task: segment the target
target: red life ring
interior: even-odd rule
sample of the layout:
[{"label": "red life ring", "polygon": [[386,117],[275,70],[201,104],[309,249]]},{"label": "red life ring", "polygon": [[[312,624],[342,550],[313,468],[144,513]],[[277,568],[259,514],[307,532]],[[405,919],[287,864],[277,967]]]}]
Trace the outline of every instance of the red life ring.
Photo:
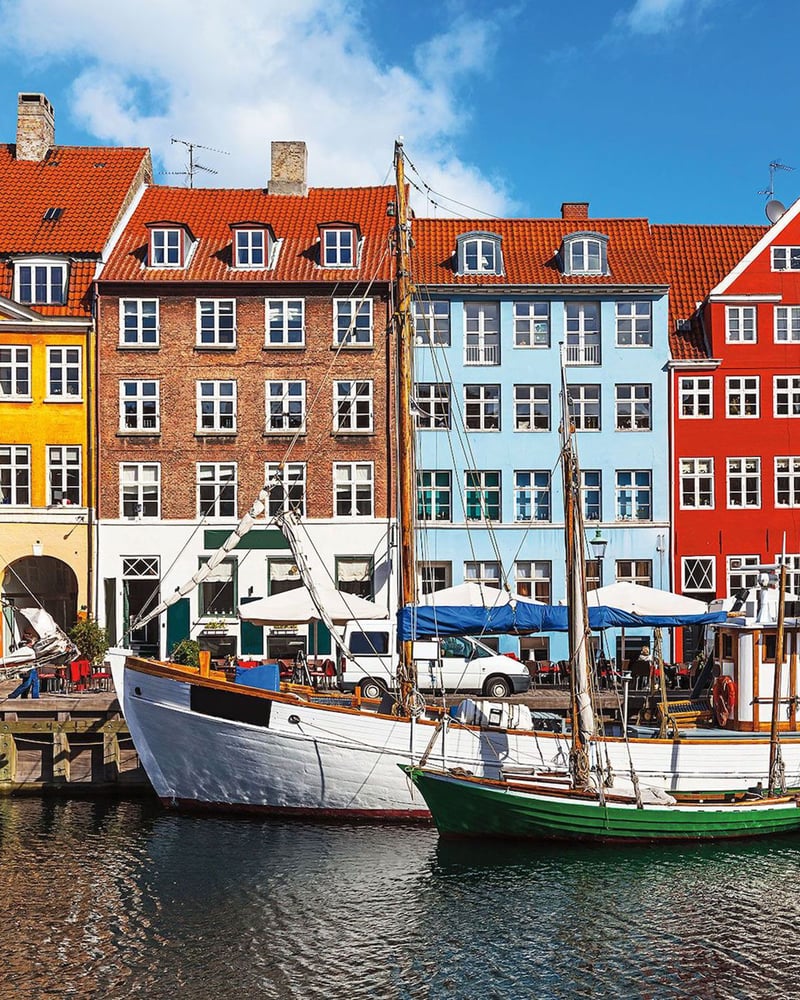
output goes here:
[{"label": "red life ring", "polygon": [[717,721],[721,728],[725,726],[734,713],[736,698],[736,688],[733,679],[726,675],[720,675],[714,682],[712,694],[712,703]]}]

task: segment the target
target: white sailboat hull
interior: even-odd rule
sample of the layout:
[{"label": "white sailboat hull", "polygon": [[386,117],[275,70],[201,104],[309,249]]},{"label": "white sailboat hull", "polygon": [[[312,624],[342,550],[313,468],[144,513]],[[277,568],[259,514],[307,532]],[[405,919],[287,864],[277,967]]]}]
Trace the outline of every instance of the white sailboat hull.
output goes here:
[{"label": "white sailboat hull", "polygon": [[[570,747],[563,735],[507,730],[481,730],[454,725],[437,731],[435,721],[412,721],[312,703],[263,692],[251,698],[240,688],[237,696],[260,703],[267,721],[256,724],[223,718],[191,708],[191,682],[125,665],[121,681],[125,717],[141,761],[158,796],[167,806],[262,811],[321,817],[391,819],[428,818],[428,809],[397,764],[418,762],[435,736],[428,762],[432,767],[461,767],[477,775],[498,777],[502,767],[564,769]],[[611,738],[599,741],[599,766],[606,767],[606,754],[613,770],[621,779],[630,775],[629,751],[640,782],[682,792],[718,792],[745,789],[765,780],[769,756],[769,739],[754,737],[710,739],[691,736],[679,739],[622,741]],[[788,787],[800,787],[800,738],[798,734],[782,741]]]}]

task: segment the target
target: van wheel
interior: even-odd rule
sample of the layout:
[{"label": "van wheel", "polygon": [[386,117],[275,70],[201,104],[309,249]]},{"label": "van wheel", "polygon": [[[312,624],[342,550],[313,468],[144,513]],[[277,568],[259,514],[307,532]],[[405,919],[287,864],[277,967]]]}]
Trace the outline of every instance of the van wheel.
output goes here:
[{"label": "van wheel", "polygon": [[486,696],[494,698],[505,698],[510,696],[512,692],[511,686],[509,682],[505,677],[499,676],[492,676],[483,684],[483,692]]},{"label": "van wheel", "polygon": [[380,682],[370,678],[365,678],[360,681],[361,696],[366,699],[375,700],[382,698],[386,691],[384,687]]}]

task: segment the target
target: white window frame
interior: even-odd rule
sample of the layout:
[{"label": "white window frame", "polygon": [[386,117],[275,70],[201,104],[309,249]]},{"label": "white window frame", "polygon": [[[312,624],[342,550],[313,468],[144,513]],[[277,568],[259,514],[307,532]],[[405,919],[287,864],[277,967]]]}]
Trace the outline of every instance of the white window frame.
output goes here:
[{"label": "white window frame", "polygon": [[681,556],[681,590],[683,594],[689,596],[695,593],[716,593],[716,560],[714,556]]},{"label": "white window frame", "polygon": [[333,433],[338,434],[371,434],[373,430],[373,380],[333,380]]},{"label": "white window frame", "polygon": [[[334,519],[360,519],[374,517],[375,491],[374,468],[373,462],[335,462],[333,469]],[[339,511],[340,505],[348,507],[347,513]]]},{"label": "white window frame", "polygon": [[[615,430],[623,432],[648,432],[652,430],[652,385],[645,383],[617,383],[615,387]],[[624,427],[626,419],[629,425]]]},{"label": "white window frame", "polygon": [[[464,510],[465,520],[471,522],[481,521],[486,522],[500,523],[502,519],[502,472],[498,470],[479,470],[465,469],[464,474]],[[475,504],[468,504],[468,498],[470,493],[480,494],[478,517],[469,515],[470,508],[475,508]],[[490,485],[487,478],[496,476],[496,485]],[[492,507],[496,508],[497,516],[493,517],[488,512]],[[490,503],[489,499],[496,494],[496,503]]]},{"label": "white window frame", "polygon": [[184,266],[185,242],[185,232],[178,226],[152,228],[150,232],[150,243],[149,266],[153,268],[180,268]]},{"label": "white window frame", "polygon": [[[756,456],[742,457],[730,457],[726,457],[726,483],[727,505],[728,509],[753,509],[761,507],[761,458]],[[734,492],[741,497],[741,503],[734,502]],[[755,499],[749,499],[755,492]]]},{"label": "white window frame", "polygon": [[800,246],[794,246],[787,245],[783,246],[771,246],[771,270],[775,271],[800,270]]},{"label": "white window frame", "polygon": [[[514,432],[549,432],[551,428],[551,388],[549,384],[515,384],[513,388],[514,392]],[[542,415],[542,409],[546,405],[546,414]]]},{"label": "white window frame", "polygon": [[477,433],[492,433],[501,431],[501,415],[502,407],[501,386],[497,384],[470,384],[463,385],[463,414],[465,430]]},{"label": "white window frame", "polygon": [[551,330],[550,301],[513,301],[513,311],[514,347],[521,349],[545,349],[550,347]]},{"label": "white window frame", "polygon": [[[18,259],[14,261],[14,300],[28,306],[45,305],[66,305],[68,298],[69,265],[67,261],[41,257]],[[22,272],[27,269],[31,270],[30,297],[22,298]],[[41,298],[36,295],[40,284],[36,279],[37,268],[46,270],[45,293]]]},{"label": "white window frame", "polygon": [[784,306],[774,306],[774,343],[800,343],[800,306],[796,305]]},{"label": "white window frame", "polygon": [[623,348],[647,348],[652,347],[652,303],[648,300],[620,300],[616,302],[615,316],[616,346]]},{"label": "white window frame", "polygon": [[413,409],[416,430],[443,430],[450,429],[452,416],[452,387],[450,383],[425,383],[415,383],[414,390],[414,405]]},{"label": "white window frame", "polygon": [[265,299],[265,348],[303,348],[305,344],[305,299]]},{"label": "white window frame", "polygon": [[487,365],[495,366],[501,363],[501,340],[500,304],[496,301],[485,302],[481,301],[464,302],[464,366]]},{"label": "white window frame", "polygon": [[564,310],[566,365],[601,365],[601,342],[602,324],[600,303],[596,301],[566,302]]},{"label": "white window frame", "polygon": [[[569,399],[569,414],[576,431],[599,432],[602,428],[602,394],[600,384],[569,384],[567,388]],[[596,407],[596,426],[589,426],[587,422],[593,418],[592,409]]]},{"label": "white window frame", "polygon": [[[337,347],[341,345],[345,348],[371,348],[373,344],[373,299],[344,298],[333,300],[333,344]],[[368,325],[363,324],[364,316]]]},{"label": "white window frame", "polygon": [[[196,467],[196,504],[198,519],[232,520],[237,518],[238,500],[237,462],[216,463],[212,462],[197,462]],[[213,497],[208,499],[209,486],[214,490]],[[231,487],[233,496],[223,496]]]},{"label": "white window frame", "polygon": [[265,384],[265,434],[306,434],[306,380],[268,380]]},{"label": "white window frame", "polygon": [[[753,554],[746,555],[730,555],[726,557],[726,576],[727,596],[731,596],[736,591],[745,589],[749,590],[758,585],[758,578],[761,572],[759,568],[762,562],[760,556]],[[734,576],[741,578],[735,587],[733,580]]]},{"label": "white window frame", "polygon": [[[603,497],[602,492],[602,470],[596,469],[581,469],[581,482],[580,489],[582,509],[584,520],[588,522],[602,522]],[[596,483],[594,479],[590,484],[589,477],[596,477]],[[596,499],[590,499],[596,494]]]},{"label": "white window frame", "polygon": [[[0,448],[0,503],[5,506],[8,495],[8,506],[31,506],[31,450],[29,445],[2,444]],[[21,472],[26,476],[24,482],[19,482]],[[8,462],[4,461],[7,452]]]},{"label": "white window frame", "polygon": [[552,562],[548,560],[520,560],[514,562],[514,586],[515,592],[522,596],[547,604],[552,603]]},{"label": "white window frame", "polygon": [[775,375],[773,379],[773,416],[780,419],[790,419],[800,417],[800,375]]},{"label": "white window frame", "polygon": [[[119,519],[138,520],[152,520],[161,518],[161,467],[159,462],[137,463],[124,462],[119,464]],[[133,504],[134,514],[125,514],[126,506]],[[129,495],[126,501],[126,491]]]},{"label": "white window frame", "polygon": [[696,509],[711,510],[715,508],[714,485],[714,457],[679,458],[679,477],[680,509]]},{"label": "white window frame", "polygon": [[196,433],[203,436],[211,434],[231,435],[237,433],[237,381],[232,379],[216,380],[196,380]]},{"label": "white window frame", "polygon": [[271,517],[281,513],[293,511],[302,517],[306,517],[306,482],[307,470],[305,462],[289,462],[285,463],[265,463],[265,483],[272,487],[267,500],[267,514]]},{"label": "white window frame", "polygon": [[426,595],[436,591],[449,588],[452,584],[452,563],[445,561],[418,561],[418,577],[419,591],[421,595]]},{"label": "white window frame", "polygon": [[502,571],[501,564],[494,560],[472,560],[464,562],[464,581],[476,583],[485,587],[492,587],[499,589],[502,584]]},{"label": "white window frame", "polygon": [[[619,583],[627,582],[642,586],[653,587],[653,559],[647,559],[627,558],[615,560],[615,581]],[[626,573],[626,564],[629,564],[629,569]]]},{"label": "white window frame", "polygon": [[[83,401],[82,389],[83,385],[83,352],[81,346],[61,345],[47,346],[47,393],[46,400],[52,402],[60,402],[79,403]],[[68,390],[62,393],[54,393],[54,374],[60,379],[62,386]],[[69,391],[70,385],[74,386],[78,391]],[[64,355],[60,360],[57,355]]]},{"label": "white window frame", "polygon": [[324,268],[346,268],[351,269],[357,266],[359,247],[359,242],[356,231],[353,227],[327,227],[322,230],[321,237],[321,263]]},{"label": "white window frame", "polygon": [[448,300],[440,299],[414,299],[413,304],[413,314],[415,341],[417,345],[450,346],[451,339],[450,326],[450,304]]},{"label": "white window frame", "polygon": [[121,298],[119,302],[119,346],[123,348],[132,348],[151,349],[160,347],[160,317],[159,300],[155,298]]},{"label": "white window frame", "polygon": [[[800,456],[774,456],[775,478],[774,482],[775,496],[775,506],[782,509],[800,507]],[[781,491],[788,495],[788,500],[781,502],[780,495]],[[785,486],[781,488],[781,480],[785,480]]]},{"label": "white window frame", "polygon": [[[47,457],[47,506],[82,506],[82,447],[78,445],[48,445],[46,449]],[[56,490],[62,494],[58,500],[55,496]]]},{"label": "white window frame", "polygon": [[[725,379],[726,389],[726,416],[730,419],[758,419],[760,415],[760,376],[730,376]],[[751,412],[746,412],[748,407],[755,409]],[[739,413],[732,412],[738,407]]]},{"label": "white window frame", "polygon": [[[680,376],[679,381],[679,418],[684,419],[713,419],[713,381],[711,376]],[[707,413],[702,411],[707,405]],[[686,412],[688,408],[692,412]]]},{"label": "white window frame", "polygon": [[726,343],[757,343],[757,310],[755,305],[725,305],[725,318]]},{"label": "white window frame", "polygon": [[[196,302],[196,347],[202,349],[229,350],[236,348],[237,333],[236,300],[232,298],[198,298]],[[211,325],[206,324],[204,329],[204,320],[211,318]]]},{"label": "white window frame", "polygon": [[[160,433],[160,379],[121,379],[119,383],[119,434],[138,434],[151,435]],[[151,421],[150,427],[146,424]],[[151,409],[150,413],[145,411]]]},{"label": "white window frame", "polygon": [[452,470],[426,470],[417,471],[416,482],[416,519],[420,522],[447,523],[452,522],[453,508],[453,493]]},{"label": "white window frame", "polygon": [[567,234],[563,239],[562,263],[564,275],[605,275],[609,273],[608,268],[607,250],[608,236],[604,234],[589,232]]},{"label": "white window frame", "polygon": [[[233,249],[233,267],[238,270],[260,270],[267,269],[269,265],[269,241],[268,232],[261,228],[244,226],[234,230]],[[256,259],[260,254],[261,260]]]},{"label": "white window frame", "polygon": [[[552,521],[552,478],[549,470],[514,470],[514,522],[519,523],[548,523]],[[527,510],[529,516],[524,516]]]},{"label": "white window frame", "polygon": [[458,235],[456,250],[458,273],[462,275],[476,274],[489,275],[503,275],[503,259],[501,243],[502,238],[497,234],[486,232],[471,232]]},{"label": "white window frame", "polygon": [[[8,372],[8,393],[3,388],[2,379],[0,379],[0,401],[4,402],[17,401],[32,401],[31,384],[32,373],[31,366],[31,347],[26,345],[1,344],[0,349],[0,372],[6,368]],[[2,356],[7,353],[8,357],[6,362]],[[19,391],[26,388],[26,391]]]},{"label": "white window frame", "polygon": [[[615,471],[615,520],[629,522],[651,522],[653,518],[653,481],[652,470],[644,469],[620,469]],[[642,506],[639,495],[647,497],[646,506],[648,516],[640,516],[639,511]],[[630,509],[630,516],[621,513],[622,509]],[[646,478],[646,482],[637,482],[637,477]],[[626,494],[630,495],[628,500],[622,503]],[[630,477],[630,482],[625,482],[623,477]]]}]

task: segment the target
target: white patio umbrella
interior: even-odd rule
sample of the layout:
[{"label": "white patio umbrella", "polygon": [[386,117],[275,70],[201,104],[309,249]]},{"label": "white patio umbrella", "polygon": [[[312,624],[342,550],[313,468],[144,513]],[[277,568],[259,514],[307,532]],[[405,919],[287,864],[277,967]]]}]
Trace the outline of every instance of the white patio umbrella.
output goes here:
[{"label": "white patio umbrella", "polygon": [[620,582],[587,592],[587,601],[590,606],[606,606],[642,615],[703,614],[709,610],[705,602],[666,591],[628,582]]},{"label": "white patio umbrella", "polygon": [[448,588],[435,591],[422,597],[421,604],[431,606],[463,606],[492,608],[508,604],[510,599],[506,591],[471,581]]},{"label": "white patio umbrella", "polygon": [[[322,620],[322,615],[308,588],[302,587],[240,605],[238,611],[240,619],[256,625],[289,624],[306,624]],[[357,596],[325,587],[316,588],[320,603],[331,620],[337,624],[360,619],[386,619],[388,615],[386,609]]]}]

